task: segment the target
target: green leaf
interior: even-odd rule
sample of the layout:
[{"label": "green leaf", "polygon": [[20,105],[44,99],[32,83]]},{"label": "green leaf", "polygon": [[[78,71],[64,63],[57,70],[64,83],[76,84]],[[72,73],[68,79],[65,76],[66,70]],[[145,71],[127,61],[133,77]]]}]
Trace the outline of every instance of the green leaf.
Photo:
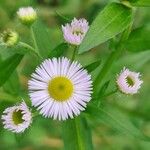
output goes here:
[{"label": "green leaf", "polygon": [[106,82],[105,82],[101,88],[98,94],[99,97],[102,97],[105,93],[109,85],[110,81],[110,80]]},{"label": "green leaf", "polygon": [[117,131],[118,131],[127,135],[128,136],[135,137],[144,140],[150,140],[150,137],[145,136],[129,119],[129,116],[126,115],[117,109],[113,107],[107,106],[106,106],[103,108],[97,107],[93,105],[89,105],[86,110],[86,114],[87,112],[93,118],[99,122],[105,124],[107,126],[111,127]]},{"label": "green leaf", "polygon": [[4,91],[12,95],[18,95],[20,92],[20,88],[19,77],[16,70],[15,70],[9,78],[5,83],[3,86]]},{"label": "green leaf", "polygon": [[4,59],[5,59],[15,54],[19,54],[24,55],[30,52],[32,52],[36,53],[33,49],[31,50],[32,47],[28,45],[25,43],[19,42],[18,44],[12,47],[8,47],[4,45],[0,45],[0,54],[3,60]]},{"label": "green leaf", "polygon": [[47,58],[48,55],[51,49],[50,36],[48,32],[48,29],[47,28],[42,22],[38,21],[36,22],[35,22],[31,29],[32,29],[31,33],[32,32],[33,41],[35,45],[35,47],[37,51],[43,58]]},{"label": "green leaf", "polygon": [[14,54],[14,55],[8,58],[3,61],[0,62],[0,71],[1,69],[0,74],[0,85],[1,87],[12,74],[22,59],[23,57],[23,55],[18,54]]},{"label": "green leaf", "polygon": [[91,26],[84,39],[79,48],[79,53],[81,53],[85,52],[98,45],[112,38],[123,31],[123,30],[127,28],[131,22],[132,18],[132,10],[121,4],[117,3],[111,3],[102,11],[101,11],[91,25]]},{"label": "green leaf", "polygon": [[97,60],[99,61],[96,61],[84,67],[88,72],[92,72],[93,71],[98,67],[99,67],[100,63],[101,65],[101,60]]},{"label": "green leaf", "polygon": [[60,12],[56,11],[55,14],[56,12],[56,16],[61,23],[64,24],[72,21],[70,20],[72,19],[65,17],[67,16],[62,15]]},{"label": "green leaf", "polygon": [[71,119],[64,122],[63,125],[63,132],[64,148],[66,150],[91,150],[93,149],[91,136],[90,129],[85,119],[86,118],[82,118],[78,117],[72,120]]},{"label": "green leaf", "polygon": [[16,102],[20,100],[21,99],[15,96],[11,96],[13,95],[3,92],[0,92],[0,103],[1,101],[10,102]]},{"label": "green leaf", "polygon": [[137,52],[146,50],[150,50],[150,25],[146,26],[144,26],[136,29],[132,31],[125,45],[126,49],[133,52]]},{"label": "green leaf", "polygon": [[130,3],[134,6],[143,6],[141,7],[146,6],[150,6],[150,0],[129,0]]},{"label": "green leaf", "polygon": [[52,50],[48,56],[48,58],[57,57],[59,57],[63,55],[64,53],[68,48],[68,44],[66,43],[62,43],[60,44],[53,50]]}]

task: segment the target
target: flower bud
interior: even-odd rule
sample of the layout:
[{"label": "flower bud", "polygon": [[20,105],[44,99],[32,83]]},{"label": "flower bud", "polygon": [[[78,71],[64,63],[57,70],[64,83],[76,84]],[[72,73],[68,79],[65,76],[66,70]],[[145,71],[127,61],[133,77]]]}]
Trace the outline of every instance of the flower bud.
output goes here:
[{"label": "flower bud", "polygon": [[3,44],[9,47],[11,47],[17,44],[19,40],[19,36],[17,32],[11,30],[8,30],[4,31],[1,38],[2,38],[2,42],[5,43]]},{"label": "flower bud", "polygon": [[25,8],[20,8],[17,12],[18,17],[20,20],[22,24],[27,25],[32,25],[35,21],[37,18],[37,14],[35,10],[31,7],[23,7]]},{"label": "flower bud", "polygon": [[84,38],[89,28],[89,26],[87,20],[83,18],[78,20],[79,19],[74,18],[70,24],[67,23],[65,26],[62,26],[63,35],[66,42],[67,42],[73,45],[80,45]]}]

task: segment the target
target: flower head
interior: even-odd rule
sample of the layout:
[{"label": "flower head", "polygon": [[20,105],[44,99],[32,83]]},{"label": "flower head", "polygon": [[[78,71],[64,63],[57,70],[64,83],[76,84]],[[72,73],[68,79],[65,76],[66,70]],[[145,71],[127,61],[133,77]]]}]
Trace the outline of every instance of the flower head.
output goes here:
[{"label": "flower head", "polygon": [[29,93],[32,103],[33,106],[37,107],[41,114],[46,117],[50,117],[54,119],[65,120],[69,118],[70,117],[71,118],[80,114],[81,113],[79,112],[84,110],[87,104],[91,99],[92,88],[92,84],[91,77],[87,72],[78,62],[72,62],[68,59],[63,57],[64,58],[58,58],[48,59],[43,62],[36,70],[35,73],[32,74],[32,78],[29,82]]},{"label": "flower head", "polygon": [[144,82],[140,80],[140,73],[133,72],[128,69],[127,70],[124,66],[124,68],[121,72],[119,76],[118,74],[117,80],[118,81],[116,81],[119,88],[121,92],[125,93],[126,94],[132,94],[130,95],[137,93],[140,88],[142,83]]},{"label": "flower head", "polygon": [[11,30],[7,30],[5,31],[4,31],[1,37],[1,39],[4,44],[5,45],[9,47],[11,47],[17,44],[19,40],[19,36],[17,32]]},{"label": "flower head", "polygon": [[89,27],[88,23],[86,19],[82,19],[76,20],[78,19],[74,18],[71,23],[72,24],[67,24],[64,26],[62,26],[62,29],[64,38],[66,41],[67,42],[73,45],[80,45],[86,34],[89,28]]},{"label": "flower head", "polygon": [[21,22],[26,25],[31,25],[37,18],[37,14],[35,10],[31,7],[23,7],[25,8],[20,8],[17,13],[18,16]]},{"label": "flower head", "polygon": [[17,106],[10,107],[6,109],[5,110],[3,113],[2,118],[4,126],[4,128],[16,133],[19,133],[24,132],[25,129],[28,128],[32,121],[32,117],[31,113],[28,108],[25,102],[24,101],[19,105],[15,105]]}]

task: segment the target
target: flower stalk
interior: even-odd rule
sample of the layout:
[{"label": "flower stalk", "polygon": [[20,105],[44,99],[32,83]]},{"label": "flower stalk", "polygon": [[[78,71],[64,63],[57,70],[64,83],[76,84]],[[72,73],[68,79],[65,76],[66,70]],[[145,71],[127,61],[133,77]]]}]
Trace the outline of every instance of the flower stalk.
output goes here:
[{"label": "flower stalk", "polygon": [[32,26],[30,27],[31,35],[33,42],[35,50],[34,50],[37,54],[40,59],[43,59],[39,52],[39,50],[38,46],[36,42],[35,36],[33,31],[33,27]]},{"label": "flower stalk", "polygon": [[99,87],[107,74],[112,66],[114,61],[120,56],[124,49],[124,43],[128,38],[129,35],[131,31],[132,26],[132,22],[129,27],[123,32],[119,42],[118,43],[117,47],[116,45],[116,49],[117,50],[113,51],[112,52],[104,64],[102,68],[98,74],[94,82],[94,88],[96,92],[94,93],[97,93],[97,89],[99,89]]}]

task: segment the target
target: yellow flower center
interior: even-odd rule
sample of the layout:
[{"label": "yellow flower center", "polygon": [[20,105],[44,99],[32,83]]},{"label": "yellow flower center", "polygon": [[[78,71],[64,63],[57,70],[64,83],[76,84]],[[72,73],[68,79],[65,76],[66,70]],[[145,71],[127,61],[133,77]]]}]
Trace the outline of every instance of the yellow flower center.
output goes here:
[{"label": "yellow flower center", "polygon": [[73,34],[79,35],[79,34],[83,35],[84,33],[80,30],[77,30],[73,31]]},{"label": "yellow flower center", "polygon": [[135,85],[134,84],[134,82],[132,78],[128,76],[126,79],[128,84],[131,86]]},{"label": "yellow flower center", "polygon": [[23,118],[22,120],[23,115],[21,110],[17,110],[19,111],[14,111],[12,117],[12,119],[15,125],[16,125],[20,124],[24,122]]},{"label": "yellow flower center", "polygon": [[49,83],[48,87],[48,91],[51,97],[56,100],[59,101],[64,101],[68,99],[72,96],[73,92],[73,83],[68,78],[64,77],[56,77],[52,79]]}]

